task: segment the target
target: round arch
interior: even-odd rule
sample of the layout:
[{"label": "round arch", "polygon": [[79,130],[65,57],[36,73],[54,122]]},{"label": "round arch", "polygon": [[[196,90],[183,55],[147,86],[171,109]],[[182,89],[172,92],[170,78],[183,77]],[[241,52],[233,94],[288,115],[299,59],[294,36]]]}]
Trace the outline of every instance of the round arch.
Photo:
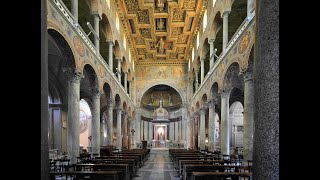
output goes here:
[{"label": "round arch", "polygon": [[[186,104],[186,96],[185,91],[181,91],[176,87],[177,85],[176,83],[170,82],[163,83],[155,82],[149,82],[151,83],[147,83],[149,84],[143,88],[137,96],[138,99],[141,99],[148,89],[149,89],[154,86],[158,85],[162,84],[160,85],[165,85],[169,86],[175,90],[177,91],[180,96],[182,100],[182,106],[185,106]],[[140,105],[139,102],[138,104]]]}]

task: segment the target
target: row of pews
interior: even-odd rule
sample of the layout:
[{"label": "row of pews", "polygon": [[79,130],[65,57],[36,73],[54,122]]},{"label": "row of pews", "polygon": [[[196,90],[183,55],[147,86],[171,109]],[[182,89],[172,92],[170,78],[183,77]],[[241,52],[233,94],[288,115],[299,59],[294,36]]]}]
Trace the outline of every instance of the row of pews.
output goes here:
[{"label": "row of pews", "polygon": [[169,149],[170,158],[174,162],[174,166],[182,180],[201,180],[224,179],[231,178],[232,180],[245,179],[250,179],[252,176],[251,169],[252,163],[250,160],[246,166],[243,166],[241,160],[232,158],[231,160],[229,156],[224,155],[222,156],[218,153],[210,153],[195,151],[188,149]]},{"label": "row of pews", "polygon": [[85,156],[83,155],[78,158],[78,163],[70,165],[69,163],[63,165],[63,168],[52,168],[50,175],[50,179],[55,180],[65,176],[65,180],[69,178],[80,180],[84,179],[105,180],[129,180],[133,178],[136,174],[138,170],[147,160],[150,154],[150,149],[132,149],[127,151],[111,153],[109,155],[101,154],[104,156]]}]

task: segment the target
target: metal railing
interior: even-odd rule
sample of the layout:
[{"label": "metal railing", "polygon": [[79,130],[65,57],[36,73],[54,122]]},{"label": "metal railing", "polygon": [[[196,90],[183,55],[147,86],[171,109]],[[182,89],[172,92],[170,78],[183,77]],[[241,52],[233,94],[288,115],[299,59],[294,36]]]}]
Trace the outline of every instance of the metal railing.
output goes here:
[{"label": "metal railing", "polygon": [[[209,70],[203,81],[200,85],[196,91],[192,96],[191,101],[192,102],[195,97],[201,90],[206,81],[208,80],[211,75],[217,68],[227,55],[228,54],[235,43],[246,29],[251,22],[253,22],[254,16],[250,18],[251,19],[245,18],[245,19],[239,27],[228,43],[225,51],[223,51],[217,59],[212,68],[212,69]],[[210,56],[209,61],[213,58],[214,54]]]},{"label": "metal railing", "polygon": [[113,72],[109,68],[106,62],[99,52],[98,52],[93,44],[85,32],[78,23],[74,23],[74,19],[71,13],[65,5],[61,0],[50,0],[50,2],[52,2],[60,13],[69,23],[69,24],[74,31],[80,36],[85,43],[85,44],[94,56],[100,63],[108,73],[117,83],[120,88],[121,89],[122,89],[124,93],[132,104],[133,106],[134,104],[131,98],[122,85],[115,76]]}]

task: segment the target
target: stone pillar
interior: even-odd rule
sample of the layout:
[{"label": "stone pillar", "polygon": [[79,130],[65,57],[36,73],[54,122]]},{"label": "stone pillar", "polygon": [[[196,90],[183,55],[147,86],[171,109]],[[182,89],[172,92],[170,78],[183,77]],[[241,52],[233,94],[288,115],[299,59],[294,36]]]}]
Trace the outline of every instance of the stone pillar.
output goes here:
[{"label": "stone pillar", "polygon": [[127,94],[128,89],[127,88],[127,78],[128,72],[124,72],[124,85],[125,93]]},{"label": "stone pillar", "polygon": [[110,71],[113,73],[113,47],[114,45],[112,41],[107,41],[109,45],[109,53],[108,62]]},{"label": "stone pillar", "polygon": [[117,78],[118,76],[118,80],[121,84],[121,57],[116,57],[116,59],[118,63],[118,71]]},{"label": "stone pillar", "polygon": [[178,122],[176,122],[178,121],[174,122],[174,125],[175,129],[174,130],[175,138],[174,138],[177,143],[178,139]]},{"label": "stone pillar", "polygon": [[194,149],[194,135],[195,137],[194,132],[194,115],[192,115],[189,121],[190,130],[189,137],[188,137],[190,145],[188,146],[192,149]]},{"label": "stone pillar", "polygon": [[129,80],[129,96],[132,100],[132,80]]},{"label": "stone pillar", "polygon": [[247,0],[247,18],[250,19],[254,16],[255,6],[255,1],[253,0]]},{"label": "stone pillar", "polygon": [[261,0],[256,2],[256,23],[255,30],[254,67],[253,73],[254,81],[254,105],[255,109],[254,116],[253,151],[253,179],[258,180],[279,180],[279,1],[267,0]]},{"label": "stone pillar", "polygon": [[149,139],[148,139],[151,143],[153,139],[153,123],[151,122],[147,123],[149,124]]},{"label": "stone pillar", "polygon": [[117,126],[116,141],[117,141],[116,146],[117,149],[121,150],[122,146],[122,139],[121,128],[122,122],[121,124],[122,116],[122,109],[120,108],[116,108],[117,116]]},{"label": "stone pillar", "polygon": [[[197,92],[199,86],[198,77],[198,71],[195,71],[195,76],[196,80],[195,78],[196,86],[195,87],[197,88],[195,88]],[[195,92],[194,91],[194,93],[195,93]]]},{"label": "stone pillar", "polygon": [[201,65],[201,84],[203,84],[204,76],[204,60],[206,59],[202,58],[200,59]]},{"label": "stone pillar", "polygon": [[78,24],[78,0],[71,0],[71,13],[73,17],[74,21],[74,24]]},{"label": "stone pillar", "polygon": [[210,59],[211,57],[210,62],[210,71],[212,69],[214,64],[214,60],[215,56],[214,57],[215,52],[214,47],[214,40],[216,39],[210,39],[211,40],[208,40],[209,45],[210,43]]},{"label": "stone pillar", "polygon": [[49,107],[48,102],[48,46],[47,19],[47,2],[46,0],[42,0],[41,3],[41,180],[44,180],[49,179],[49,171],[50,173],[49,164],[49,156],[48,135],[48,121],[49,117],[48,112]]},{"label": "stone pillar", "polygon": [[252,160],[253,142],[253,132],[254,112],[254,92],[253,85],[254,87],[253,81],[252,72],[247,71],[245,72],[244,73],[244,109],[243,124],[244,128],[243,135],[243,143],[244,151],[243,149],[244,160]]},{"label": "stone pillar", "polygon": [[173,142],[174,138],[174,122],[170,122],[169,125],[169,140],[172,140]]},{"label": "stone pillar", "polygon": [[223,46],[222,48],[224,54],[228,43],[228,16],[230,12],[231,11],[224,11],[223,16],[222,14],[223,20]]},{"label": "stone pillar", "polygon": [[122,147],[127,147],[128,149],[128,136],[127,138],[128,132],[128,122],[127,118],[128,116],[127,112],[123,111],[122,116]]},{"label": "stone pillar", "polygon": [[198,133],[199,125],[199,112],[197,112],[196,114],[195,112],[194,125],[194,149],[198,150],[199,144],[198,140],[199,132]]},{"label": "stone pillar", "polygon": [[143,121],[144,125],[144,140],[146,140],[147,142],[148,138],[148,121]]},{"label": "stone pillar", "polygon": [[99,90],[99,87],[95,87],[92,91],[93,92],[92,103],[93,108],[92,113],[92,130],[91,134],[92,138],[92,154],[96,154],[100,155],[100,134],[101,130],[100,125],[100,96],[102,93],[103,92]]},{"label": "stone pillar", "polygon": [[229,112],[229,93],[228,91],[226,92],[222,92],[221,95],[221,151],[222,155],[230,155],[230,131]]},{"label": "stone pillar", "polygon": [[[188,138],[187,139],[188,135],[187,137],[187,132],[189,128],[187,122],[187,110],[185,106],[183,106],[181,110],[182,110],[182,135],[181,139],[184,141],[185,144],[186,142]],[[187,147],[189,146],[186,146],[186,143],[185,145],[185,147]]]},{"label": "stone pillar", "polygon": [[140,143],[141,139],[142,141],[141,134],[141,119],[140,108],[136,108],[135,113],[136,111],[135,118],[135,132],[134,137],[135,135],[135,141],[136,143]]},{"label": "stone pillar", "polygon": [[178,143],[182,142],[181,141],[182,135],[182,119],[183,118],[179,117],[180,120],[178,122]]},{"label": "stone pillar", "polygon": [[99,52],[100,54],[100,44],[99,39],[100,41],[99,34],[99,22],[101,19],[99,15],[100,14],[93,14],[94,18],[94,29],[96,33],[97,36],[95,36],[94,43],[95,46],[98,53]]},{"label": "stone pillar", "polygon": [[84,76],[79,70],[75,69],[67,68],[69,69],[64,69],[70,77],[68,87],[68,116],[67,123],[68,121],[67,130],[67,144],[68,156],[70,159],[70,164],[76,164],[77,162],[77,158],[79,155],[79,136],[80,130],[79,132],[80,126],[80,94],[80,81]]},{"label": "stone pillar", "polygon": [[106,123],[107,125],[107,145],[113,145],[113,101],[111,99],[107,100],[108,104],[107,103],[108,111]]},{"label": "stone pillar", "polygon": [[200,145],[200,150],[204,150],[205,148],[205,141],[206,137],[205,128],[205,109],[203,106],[200,110],[200,143],[199,141]]},{"label": "stone pillar", "polygon": [[210,151],[214,151],[216,147],[215,146],[215,136],[214,138],[215,134],[215,104],[213,100],[210,100],[208,106],[209,104],[209,114],[208,131],[208,150]]}]

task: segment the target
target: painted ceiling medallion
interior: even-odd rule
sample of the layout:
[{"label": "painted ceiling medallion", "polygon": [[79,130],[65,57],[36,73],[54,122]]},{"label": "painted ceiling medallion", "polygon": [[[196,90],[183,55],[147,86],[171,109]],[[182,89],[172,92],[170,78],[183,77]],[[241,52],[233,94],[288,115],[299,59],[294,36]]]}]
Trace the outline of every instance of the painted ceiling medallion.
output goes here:
[{"label": "painted ceiling medallion", "polygon": [[250,37],[250,33],[251,32],[247,31],[240,41],[239,46],[239,53],[242,54],[247,48],[250,41],[251,35]]},{"label": "painted ceiling medallion", "polygon": [[82,57],[85,55],[85,48],[83,44],[78,36],[74,36],[73,40],[74,46],[78,54]]}]

